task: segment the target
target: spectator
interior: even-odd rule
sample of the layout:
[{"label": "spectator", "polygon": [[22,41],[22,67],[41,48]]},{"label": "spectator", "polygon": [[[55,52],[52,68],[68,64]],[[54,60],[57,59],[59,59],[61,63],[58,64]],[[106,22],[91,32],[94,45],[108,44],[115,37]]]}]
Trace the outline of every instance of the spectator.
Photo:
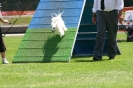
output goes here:
[{"label": "spectator", "polygon": [[109,60],[110,60],[114,59],[117,53],[117,48],[118,50],[116,39],[116,37],[118,29],[118,20],[121,24],[122,22],[122,18],[123,20],[122,13],[122,9],[124,8],[124,4],[123,0],[94,0],[93,9],[92,9],[93,11],[92,22],[97,25],[97,31],[96,40],[96,44],[94,48],[94,55],[93,60],[102,60],[102,54],[104,46],[105,37],[106,33],[107,30],[108,34],[108,50],[107,54],[109,58]]},{"label": "spectator", "polygon": [[[6,56],[5,54],[6,48],[2,37],[1,26],[0,28],[0,50],[2,61],[3,64],[7,64],[10,63],[6,60]],[[9,21],[7,20],[3,20],[2,17],[1,11],[0,12],[0,21],[3,23],[9,23]],[[1,7],[2,7],[0,2],[0,11],[1,9]]]}]

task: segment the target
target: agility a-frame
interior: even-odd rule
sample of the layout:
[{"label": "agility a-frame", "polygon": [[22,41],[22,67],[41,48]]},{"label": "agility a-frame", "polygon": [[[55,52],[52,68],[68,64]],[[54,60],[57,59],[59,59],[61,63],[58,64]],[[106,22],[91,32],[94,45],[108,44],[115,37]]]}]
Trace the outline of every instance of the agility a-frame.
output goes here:
[{"label": "agility a-frame", "polygon": [[[97,33],[96,30],[96,25],[92,23],[92,12],[93,0],[41,0],[38,6],[31,22],[26,32],[25,36],[24,36],[16,54],[14,57],[13,61],[14,63],[25,62],[50,62],[54,61],[69,62],[72,56],[72,55],[79,56],[92,56],[95,43],[95,38]],[[60,36],[51,32],[51,13],[57,13],[59,10],[64,12],[62,16],[62,18],[64,21],[68,30],[65,34],[65,36],[61,38],[60,37]],[[107,53],[107,46],[108,40],[107,35],[105,40],[105,44],[103,52],[104,55],[108,54]],[[119,47],[118,50],[118,54],[121,54],[119,50]]]},{"label": "agility a-frame", "polygon": [[[24,37],[23,38],[17,51],[15,57],[14,55],[13,63],[26,62],[43,62],[60,61],[69,62],[72,55],[75,42],[79,26],[82,15],[84,8],[86,0],[40,0],[40,2],[30,23]],[[68,30],[65,35],[64,37],[60,38],[60,36],[51,32],[51,13],[57,13],[60,8],[60,11],[64,11],[62,18],[64,21]]]}]

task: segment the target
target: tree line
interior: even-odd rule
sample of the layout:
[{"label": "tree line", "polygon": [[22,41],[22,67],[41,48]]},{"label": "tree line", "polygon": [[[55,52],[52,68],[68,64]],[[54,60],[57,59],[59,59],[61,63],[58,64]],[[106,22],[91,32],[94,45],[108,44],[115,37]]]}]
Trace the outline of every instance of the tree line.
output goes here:
[{"label": "tree line", "polygon": [[133,0],[124,0],[124,6],[127,7],[133,6]]},{"label": "tree line", "polygon": [[19,10],[18,11],[26,10],[24,9],[29,10],[35,10],[37,7],[40,0],[0,0],[0,1],[2,5],[2,10],[5,11],[10,11],[17,10],[15,11]]}]

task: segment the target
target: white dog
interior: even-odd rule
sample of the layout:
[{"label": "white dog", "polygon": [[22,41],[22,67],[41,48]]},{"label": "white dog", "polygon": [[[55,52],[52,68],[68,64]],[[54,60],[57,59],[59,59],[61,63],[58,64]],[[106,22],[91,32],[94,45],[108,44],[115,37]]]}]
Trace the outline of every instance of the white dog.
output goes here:
[{"label": "white dog", "polygon": [[61,16],[62,16],[63,13],[55,14],[54,12],[54,17],[52,13],[51,15],[52,17],[51,21],[52,20],[51,24],[52,28],[52,32],[54,32],[60,35],[60,37],[64,36],[65,32],[66,30],[67,32],[67,29],[63,20]]}]

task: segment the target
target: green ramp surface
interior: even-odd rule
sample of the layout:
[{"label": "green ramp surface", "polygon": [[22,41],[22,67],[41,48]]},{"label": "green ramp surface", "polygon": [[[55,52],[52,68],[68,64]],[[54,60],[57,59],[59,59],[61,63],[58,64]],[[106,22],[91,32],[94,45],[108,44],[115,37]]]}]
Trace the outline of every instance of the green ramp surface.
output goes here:
[{"label": "green ramp surface", "polygon": [[[32,19],[24,36],[16,53],[14,57],[12,62],[15,63],[35,62],[56,62],[54,61],[63,62],[69,62],[71,58],[75,41],[77,34],[78,29],[85,2],[85,0],[40,0],[39,4]],[[60,36],[52,32],[51,31],[51,13],[58,13],[59,11],[59,10],[64,12],[62,16],[62,18],[64,21],[68,29],[69,30],[65,32],[65,36],[61,38],[60,37]]]}]

